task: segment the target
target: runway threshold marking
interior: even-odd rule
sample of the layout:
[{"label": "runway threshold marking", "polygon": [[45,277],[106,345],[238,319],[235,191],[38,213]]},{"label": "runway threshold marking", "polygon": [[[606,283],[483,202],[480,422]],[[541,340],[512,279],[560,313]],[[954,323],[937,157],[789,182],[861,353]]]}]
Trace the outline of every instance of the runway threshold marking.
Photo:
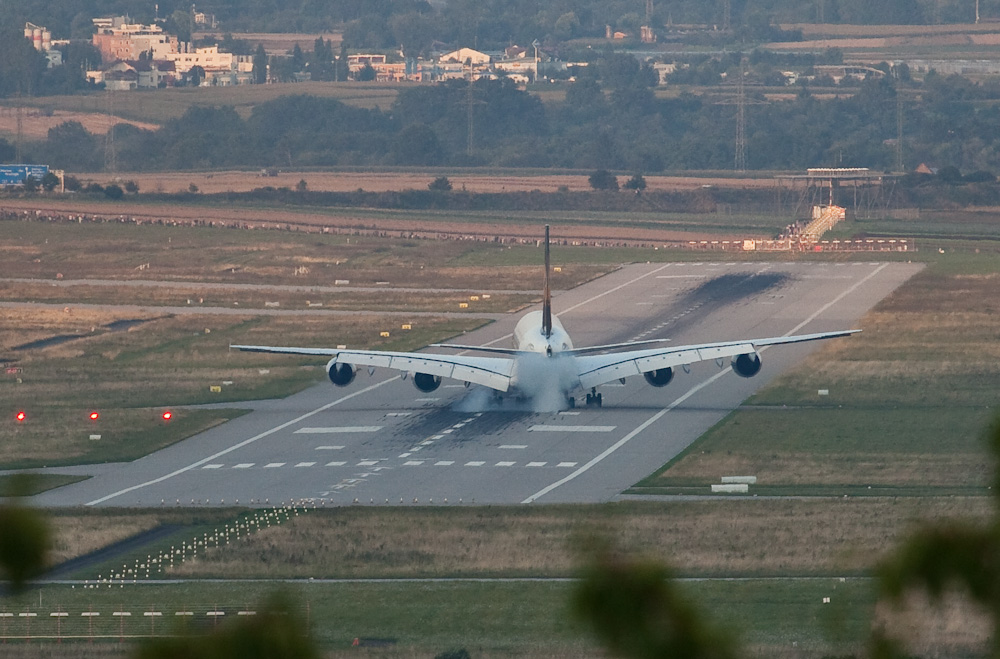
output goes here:
[{"label": "runway threshold marking", "polygon": [[[728,374],[727,370],[723,370],[693,387],[683,395],[675,400],[667,407],[659,411],[600,454],[569,475],[549,485],[521,502],[525,504],[533,502],[586,472],[612,454],[672,410],[700,391]],[[877,268],[823,306],[782,336],[790,336],[796,333],[831,307],[866,283],[889,265],[883,264]],[[759,351],[762,352],[768,348],[764,347]]]},{"label": "runway threshold marking", "polygon": [[367,393],[387,384],[400,379],[399,375],[388,379],[342,397],[313,410],[231,446],[203,459],[159,477],[136,485],[125,488],[87,503],[86,506],[94,506],[109,500],[145,487],[163,482],[179,475],[207,464],[220,457],[301,422],[315,415],[325,411],[341,403]]}]

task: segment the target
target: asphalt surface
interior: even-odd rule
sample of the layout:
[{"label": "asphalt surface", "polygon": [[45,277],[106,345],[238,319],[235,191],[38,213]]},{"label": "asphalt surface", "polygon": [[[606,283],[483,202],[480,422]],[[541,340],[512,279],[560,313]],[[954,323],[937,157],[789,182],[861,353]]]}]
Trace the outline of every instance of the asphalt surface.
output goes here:
[{"label": "asphalt surface", "polygon": [[[497,504],[609,501],[672,458],[757,390],[822,344],[814,342],[762,350],[763,368],[758,376],[746,380],[712,362],[692,365],[689,375],[680,371],[668,387],[652,388],[640,377],[602,387],[604,407],[535,414],[507,401],[503,409],[485,405],[485,391],[446,380],[436,392],[424,394],[392,372],[360,373],[352,385],[339,389],[326,382],[283,400],[252,403],[254,412],[129,464],[103,466],[88,480],[39,495],[35,503],[50,506],[268,505],[305,498],[325,505]],[[554,310],[578,346],[667,337],[677,345],[856,328],[863,314],[922,267],[914,264],[858,263],[741,264],[739,263],[635,264],[555,297]],[[509,346],[511,330],[521,314],[512,314],[459,340],[465,344]]]}]

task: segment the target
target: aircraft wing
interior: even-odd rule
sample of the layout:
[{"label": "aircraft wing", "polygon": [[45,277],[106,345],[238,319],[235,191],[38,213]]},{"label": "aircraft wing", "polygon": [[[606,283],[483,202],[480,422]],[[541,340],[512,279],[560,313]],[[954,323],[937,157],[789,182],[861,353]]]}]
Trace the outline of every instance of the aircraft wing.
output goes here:
[{"label": "aircraft wing", "polygon": [[347,364],[357,367],[387,368],[405,373],[422,373],[477,384],[503,392],[509,389],[514,363],[513,359],[459,355],[444,355],[421,353],[314,348],[237,345],[230,346],[243,351],[329,357],[338,364]]},{"label": "aircraft wing", "polygon": [[589,355],[575,357],[581,386],[586,389],[619,379],[665,368],[672,368],[701,361],[718,359],[756,352],[757,348],[774,345],[788,344],[846,336],[861,331],[855,330],[841,331],[792,336],[745,340],[706,344],[657,348],[600,355]]}]

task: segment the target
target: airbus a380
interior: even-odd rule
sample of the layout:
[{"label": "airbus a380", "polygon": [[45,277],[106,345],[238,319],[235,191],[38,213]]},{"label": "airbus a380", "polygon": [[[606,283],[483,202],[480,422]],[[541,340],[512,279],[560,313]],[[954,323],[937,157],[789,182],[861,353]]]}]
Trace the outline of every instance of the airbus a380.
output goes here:
[{"label": "airbus a380", "polygon": [[440,387],[443,377],[490,388],[501,403],[504,395],[531,400],[536,411],[553,411],[575,406],[577,392],[584,392],[587,406],[601,406],[604,398],[597,391],[598,386],[641,374],[650,386],[663,387],[670,383],[678,366],[687,371],[690,364],[701,361],[731,359],[731,367],[738,376],[750,378],[762,369],[758,348],[847,336],[862,330],[847,330],[801,335],[679,346],[634,349],[640,345],[663,343],[670,339],[658,339],[576,348],[557,316],[552,313],[550,282],[549,226],[545,226],[545,270],[542,309],[526,313],[514,327],[512,348],[433,343],[431,347],[483,352],[500,356],[481,356],[297,347],[237,345],[230,346],[245,351],[331,357],[325,367],[333,385],[346,386],[353,381],[359,368],[366,367],[371,375],[375,368],[388,368],[401,372],[404,379],[409,375],[420,392],[431,392]]}]

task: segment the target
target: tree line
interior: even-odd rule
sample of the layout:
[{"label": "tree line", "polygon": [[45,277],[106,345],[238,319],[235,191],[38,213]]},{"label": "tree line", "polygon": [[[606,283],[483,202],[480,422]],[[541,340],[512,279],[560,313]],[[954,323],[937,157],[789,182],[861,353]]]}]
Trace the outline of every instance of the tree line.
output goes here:
[{"label": "tree line", "polygon": [[[117,167],[123,171],[143,171],[254,167],[377,166],[470,166],[547,167],[653,173],[671,170],[733,170],[737,109],[730,97],[686,94],[667,99],[654,96],[646,68],[632,58],[615,55],[568,86],[565,101],[546,104],[507,80],[457,81],[402,89],[390,109],[355,108],[333,99],[294,95],[259,104],[245,120],[233,108],[194,106],[153,132],[122,123],[114,126]],[[903,116],[903,162],[907,171],[924,162],[936,167],[953,167],[966,174],[979,170],[1000,171],[1000,87],[979,85],[957,75],[943,76],[931,73],[924,79],[920,93],[900,97],[896,81],[887,78],[867,79],[846,97],[816,98],[805,85],[789,100],[767,101],[761,96],[746,108],[746,161],[751,170],[801,170],[809,167],[850,166],[893,171],[897,157],[897,117]],[[47,139],[23,146],[30,160],[73,171],[93,171],[105,168],[105,137],[89,133],[77,122],[68,122],[50,129]],[[0,154],[12,148],[0,139]]]},{"label": "tree line", "polygon": [[[343,30],[352,47],[394,47],[438,41],[481,48],[501,48],[512,42],[528,44],[534,40],[554,42],[583,37],[602,37],[608,25],[634,34],[646,20],[643,0],[451,0],[433,5],[425,0],[325,0],[204,0],[196,4],[199,11],[215,14],[224,30],[234,32],[309,32]],[[930,24],[941,22],[971,22],[974,18],[974,4],[965,0],[825,0],[810,3],[796,0],[729,0],[729,11],[733,28],[771,23]],[[157,6],[143,0],[21,0],[0,5],[0,22],[23,26],[24,20],[49,27],[55,38],[89,38],[92,17],[128,14],[139,22],[150,23],[158,16],[167,19],[171,27],[187,37],[195,26],[190,22],[190,2],[163,0]],[[650,23],[654,25],[678,24],[723,25],[725,0],[657,0]],[[1000,0],[980,0],[979,7],[982,16],[1000,16]]]}]

